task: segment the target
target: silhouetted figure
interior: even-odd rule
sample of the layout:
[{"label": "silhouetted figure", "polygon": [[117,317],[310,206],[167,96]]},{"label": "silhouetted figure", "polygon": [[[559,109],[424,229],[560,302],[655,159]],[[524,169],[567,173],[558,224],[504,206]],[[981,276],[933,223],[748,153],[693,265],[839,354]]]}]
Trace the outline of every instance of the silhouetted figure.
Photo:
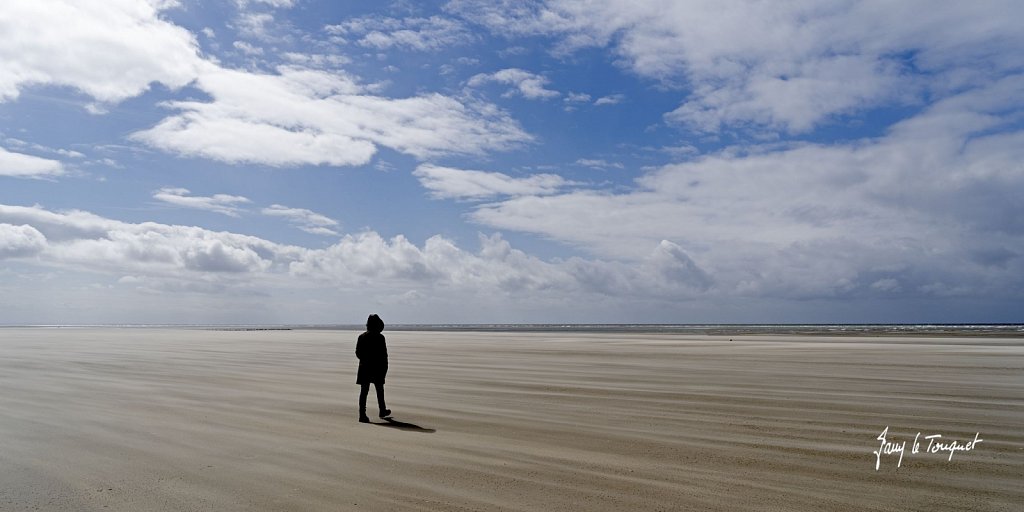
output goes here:
[{"label": "silhouetted figure", "polygon": [[358,336],[356,350],[356,355],[359,360],[359,364],[356,381],[361,387],[359,399],[359,422],[368,423],[369,419],[366,415],[366,402],[369,390],[370,384],[374,384],[379,408],[379,416],[383,418],[389,416],[392,412],[386,408],[383,388],[388,367],[388,358],[385,338],[382,334],[384,323],[377,314],[369,315],[366,326],[367,331]]}]

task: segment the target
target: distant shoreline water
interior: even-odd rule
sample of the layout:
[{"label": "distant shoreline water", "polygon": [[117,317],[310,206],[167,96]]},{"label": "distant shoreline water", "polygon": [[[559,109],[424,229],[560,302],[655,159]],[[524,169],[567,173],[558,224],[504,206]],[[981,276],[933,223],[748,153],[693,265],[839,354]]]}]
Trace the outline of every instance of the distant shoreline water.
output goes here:
[{"label": "distant shoreline water", "polygon": [[[721,335],[804,335],[847,336],[959,336],[1024,337],[1024,324],[1008,324],[392,324],[386,327],[391,331],[512,332],[619,333],[656,334]],[[211,324],[98,324],[94,325],[0,325],[0,328],[107,328],[221,330],[238,331],[303,330],[323,330],[356,331],[363,330],[363,325],[347,324],[287,324],[271,325]]]}]

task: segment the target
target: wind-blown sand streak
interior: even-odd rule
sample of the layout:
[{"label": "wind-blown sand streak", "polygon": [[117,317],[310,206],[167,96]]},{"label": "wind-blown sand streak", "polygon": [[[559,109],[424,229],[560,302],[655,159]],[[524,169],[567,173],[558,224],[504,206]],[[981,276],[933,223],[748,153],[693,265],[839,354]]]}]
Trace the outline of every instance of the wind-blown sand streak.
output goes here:
[{"label": "wind-blown sand streak", "polygon": [[[386,332],[391,358],[387,399],[400,425],[367,425],[356,423],[355,332],[323,331],[234,332],[139,329],[0,329],[0,510],[647,510],[1018,510],[1024,500],[1024,349],[1018,339],[735,337],[627,334]],[[875,471],[876,438],[887,425],[891,439],[911,441],[918,432],[969,442],[978,431],[983,440],[974,450],[954,454],[906,454],[898,470],[895,457],[884,457]]]}]

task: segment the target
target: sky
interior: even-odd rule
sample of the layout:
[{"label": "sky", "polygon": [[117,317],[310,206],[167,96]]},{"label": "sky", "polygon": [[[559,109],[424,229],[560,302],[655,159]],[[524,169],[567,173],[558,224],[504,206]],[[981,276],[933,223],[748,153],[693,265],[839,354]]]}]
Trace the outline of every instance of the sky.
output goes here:
[{"label": "sky", "polygon": [[343,2],[323,0],[6,0],[0,8],[0,324],[359,324],[371,312],[391,323],[1024,323],[1024,5],[1017,1],[935,2],[931,0],[875,1],[487,0]]}]

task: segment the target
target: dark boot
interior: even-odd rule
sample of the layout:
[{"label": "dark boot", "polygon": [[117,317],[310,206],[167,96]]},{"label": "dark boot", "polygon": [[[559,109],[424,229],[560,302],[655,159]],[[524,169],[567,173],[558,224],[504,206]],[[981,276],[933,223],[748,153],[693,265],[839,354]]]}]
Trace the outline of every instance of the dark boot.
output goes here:
[{"label": "dark boot", "polygon": [[387,408],[384,397],[384,385],[380,383],[375,383],[375,385],[379,411],[379,417],[383,418],[391,415],[391,411]]},{"label": "dark boot", "polygon": [[369,389],[369,384],[365,383],[361,385],[358,406],[359,404],[359,422],[364,423],[369,423],[369,419],[366,413],[366,405],[367,397]]}]

